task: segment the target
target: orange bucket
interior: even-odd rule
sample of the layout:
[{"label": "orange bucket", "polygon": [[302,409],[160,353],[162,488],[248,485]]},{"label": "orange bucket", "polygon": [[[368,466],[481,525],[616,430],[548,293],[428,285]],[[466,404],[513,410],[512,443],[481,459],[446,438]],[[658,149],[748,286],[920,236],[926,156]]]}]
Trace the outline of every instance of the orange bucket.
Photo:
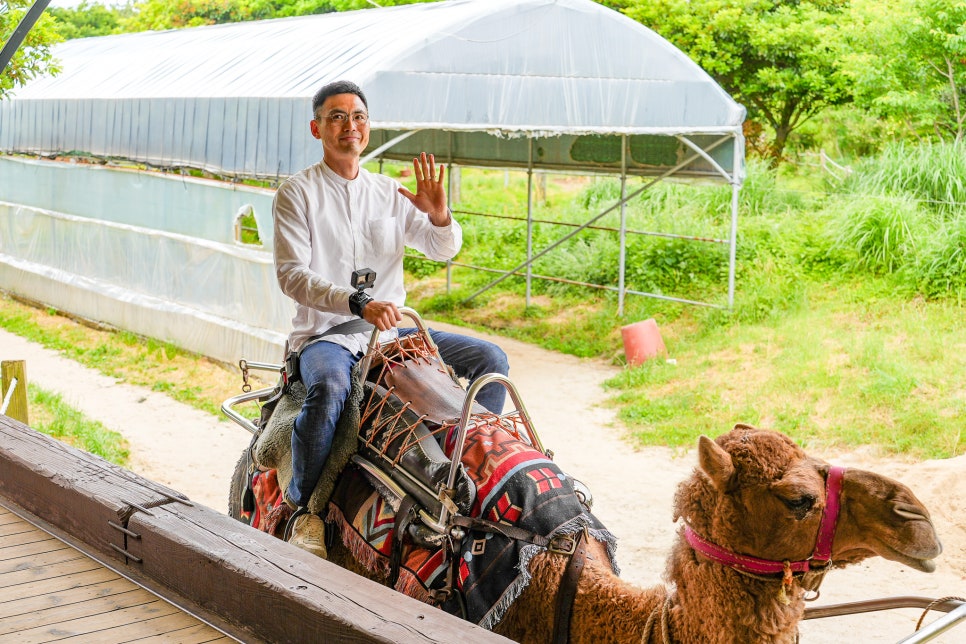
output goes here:
[{"label": "orange bucket", "polygon": [[647,360],[660,355],[666,355],[667,351],[656,322],[653,318],[622,327],[621,331],[626,359],[629,366],[638,366]]}]

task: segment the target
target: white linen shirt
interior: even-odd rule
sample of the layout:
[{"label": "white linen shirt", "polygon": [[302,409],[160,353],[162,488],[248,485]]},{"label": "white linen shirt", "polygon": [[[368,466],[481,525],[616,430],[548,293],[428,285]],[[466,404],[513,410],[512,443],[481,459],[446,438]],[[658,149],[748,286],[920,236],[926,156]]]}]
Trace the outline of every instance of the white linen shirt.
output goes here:
[{"label": "white linen shirt", "polygon": [[[375,286],[369,292],[374,299],[404,306],[406,295],[403,279],[403,256],[405,246],[413,247],[431,259],[443,261],[454,258],[462,243],[462,231],[455,219],[447,226],[436,227],[398,191],[400,184],[390,177],[371,173],[361,167],[356,179],[346,180],[320,161],[289,178],[278,189],[273,201],[275,270],[281,290],[295,301],[296,309],[289,341],[289,349],[298,352],[310,338],[353,318],[347,300],[355,289],[350,286],[352,271],[368,267],[376,272]],[[326,340],[338,343],[354,352],[364,352],[368,342],[368,333],[326,336]],[[382,334],[382,342],[392,338],[397,331],[392,329]]]}]

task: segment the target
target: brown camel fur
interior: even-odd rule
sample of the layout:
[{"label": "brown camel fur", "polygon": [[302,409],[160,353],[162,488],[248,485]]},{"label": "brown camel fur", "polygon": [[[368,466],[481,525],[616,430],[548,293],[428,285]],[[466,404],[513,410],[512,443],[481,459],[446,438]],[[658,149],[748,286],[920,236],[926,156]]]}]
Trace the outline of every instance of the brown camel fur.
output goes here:
[{"label": "brown camel fur", "polygon": [[[726,643],[793,643],[804,612],[804,590],[796,581],[785,604],[780,597],[781,579],[755,579],[697,555],[684,538],[682,528],[669,556],[665,574],[670,586],[638,589],[612,575],[598,547],[580,580],[571,623],[571,643],[637,642]],[[673,518],[686,520],[700,535],[732,551],[772,560],[804,560],[812,553],[825,501],[825,477],[830,465],[808,456],[787,437],[779,433],[741,425],[714,441],[702,436],[699,442],[699,468],[677,488]],[[941,548],[927,511],[907,487],[884,476],[848,468],[842,481],[842,508],[831,554],[836,568],[878,555],[930,573]],[[549,642],[552,631],[553,599],[566,560],[559,556],[544,554],[532,561],[533,580],[495,630],[522,643]],[[648,620],[653,617],[649,637],[643,637]]]},{"label": "brown camel fur", "polygon": [[[797,577],[783,602],[780,579],[750,577],[697,554],[684,539],[682,526],[666,564],[667,587],[637,588],[614,576],[602,544],[591,541],[572,612],[570,644],[637,643],[795,643],[799,624],[804,614],[804,590]],[[699,466],[679,487],[675,497],[674,519],[684,519],[699,535],[733,552],[776,561],[807,559],[813,551],[825,502],[825,478],[830,465],[807,455],[784,434],[740,425],[715,441],[701,436],[698,447]],[[842,484],[842,507],[832,547],[833,567],[841,567],[877,555],[929,573],[941,548],[927,511],[906,486],[885,477],[861,470],[847,469]],[[532,581],[494,630],[523,644],[550,642],[556,597],[567,557],[544,552],[531,561]],[[374,576],[349,558],[340,543],[329,552],[332,560],[368,577]]]}]

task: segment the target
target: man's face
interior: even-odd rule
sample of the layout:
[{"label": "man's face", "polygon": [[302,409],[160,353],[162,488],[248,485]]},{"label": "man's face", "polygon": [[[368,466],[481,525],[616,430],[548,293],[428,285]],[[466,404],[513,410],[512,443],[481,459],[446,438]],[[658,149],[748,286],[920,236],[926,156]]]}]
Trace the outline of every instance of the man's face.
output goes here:
[{"label": "man's face", "polygon": [[354,94],[337,94],[327,98],[316,112],[316,118],[310,124],[312,135],[322,141],[324,154],[328,158],[340,157],[344,158],[353,157],[358,158],[368,145],[369,137],[369,128],[368,115],[365,105],[359,97]]}]

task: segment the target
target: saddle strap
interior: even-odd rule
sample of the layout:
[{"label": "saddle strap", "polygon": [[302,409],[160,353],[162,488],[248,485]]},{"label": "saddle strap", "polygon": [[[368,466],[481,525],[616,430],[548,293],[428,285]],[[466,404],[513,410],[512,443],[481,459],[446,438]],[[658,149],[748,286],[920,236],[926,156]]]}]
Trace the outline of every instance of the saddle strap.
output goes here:
[{"label": "saddle strap", "polygon": [[576,547],[567,564],[558,589],[554,622],[554,630],[551,642],[555,644],[567,644],[569,640],[570,626],[574,600],[577,593],[578,583],[586,561],[587,548],[586,541],[586,531],[581,531],[577,539]]},{"label": "saddle strap", "polygon": [[571,534],[548,537],[510,525],[495,522],[475,517],[469,517],[462,515],[454,515],[448,520],[454,525],[468,529],[500,534],[513,540],[522,541],[546,548],[555,553],[571,555],[575,552],[582,535]]},{"label": "saddle strap", "polygon": [[312,336],[304,342],[298,352],[290,351],[288,341],[285,342],[284,354],[284,363],[281,370],[284,388],[291,384],[300,380],[300,373],[299,360],[303,352],[310,346],[322,340],[327,336],[338,335],[348,335],[369,332],[376,328],[362,318],[356,318],[339,324],[318,335]]},{"label": "saddle strap", "polygon": [[313,336],[304,342],[299,351],[299,354],[310,345],[315,343],[327,336],[336,335],[349,335],[371,331],[374,327],[372,324],[361,318],[346,321],[332,327],[321,334]]},{"label": "saddle strap", "polygon": [[393,539],[390,556],[390,572],[388,581],[389,587],[394,587],[399,576],[402,559],[402,553],[405,537],[416,514],[415,510],[416,500],[413,496],[407,494],[401,501],[398,509],[395,514],[393,533]]}]

